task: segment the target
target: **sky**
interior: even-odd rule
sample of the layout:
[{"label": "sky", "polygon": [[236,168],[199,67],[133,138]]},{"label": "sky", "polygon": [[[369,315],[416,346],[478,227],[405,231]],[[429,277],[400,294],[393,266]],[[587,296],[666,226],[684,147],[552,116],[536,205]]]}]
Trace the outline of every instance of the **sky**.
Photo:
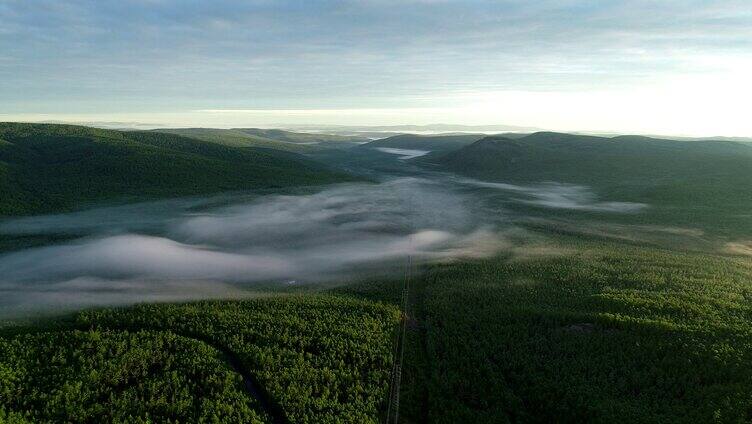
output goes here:
[{"label": "sky", "polygon": [[353,0],[349,1],[285,0],[210,1],[172,0],[0,0],[0,120],[128,123],[145,126],[241,126],[451,124],[479,125],[506,124],[558,130],[706,136],[752,136],[748,102],[752,95],[752,3],[748,0],[581,0],[464,0]]}]

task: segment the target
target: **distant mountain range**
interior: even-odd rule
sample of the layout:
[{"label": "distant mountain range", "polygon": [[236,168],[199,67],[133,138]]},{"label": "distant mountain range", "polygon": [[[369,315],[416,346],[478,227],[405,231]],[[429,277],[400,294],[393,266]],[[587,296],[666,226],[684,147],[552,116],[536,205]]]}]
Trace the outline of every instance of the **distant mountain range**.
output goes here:
[{"label": "distant mountain range", "polygon": [[[489,135],[507,133],[530,134],[538,132],[548,132],[548,130],[538,127],[507,125],[466,125],[444,124],[432,124],[430,125],[399,125],[361,126],[311,125],[285,126],[285,128],[295,131],[312,132],[318,132],[332,134],[365,136],[374,139],[406,134],[421,135],[446,135],[469,134],[485,134]],[[642,134],[646,137],[673,140],[706,140],[752,142],[752,137],[738,137],[718,136],[698,137],[651,134]],[[570,134],[577,135],[587,135],[605,137],[612,137],[622,135],[618,133],[614,133],[595,131],[577,131]]]},{"label": "distant mountain range", "polygon": [[[415,125],[278,125],[273,127],[290,132],[331,135],[338,135],[362,137],[373,140],[397,135],[412,134],[427,135],[480,133],[485,134],[514,133],[521,133],[530,134],[536,132],[544,132],[549,130],[540,127],[522,126],[497,124],[481,125],[439,124]],[[38,123],[79,125],[105,129],[128,130],[147,130],[152,129],[172,131],[172,126],[159,123],[136,122],[130,121],[90,121],[70,122],[50,120]],[[706,136],[702,137],[678,135],[654,134],[640,134],[647,137],[674,140],[706,140],[752,142],[752,137],[728,136]],[[621,133],[598,131],[572,131],[571,134],[610,137],[621,135]]]},{"label": "distant mountain range", "polygon": [[431,125],[392,125],[370,126],[347,126],[325,125],[309,125],[287,126],[285,128],[295,131],[366,137],[372,139],[379,139],[392,136],[409,134],[416,135],[440,135],[463,134],[491,134],[511,132],[528,133],[542,130],[540,128],[508,125],[465,125],[443,124],[433,124]]},{"label": "distant mountain range", "polygon": [[428,150],[432,152],[446,152],[458,149],[471,144],[487,136],[483,134],[464,134],[456,135],[452,134],[428,135],[402,134],[380,139],[361,145],[361,148],[389,148],[419,150]]}]

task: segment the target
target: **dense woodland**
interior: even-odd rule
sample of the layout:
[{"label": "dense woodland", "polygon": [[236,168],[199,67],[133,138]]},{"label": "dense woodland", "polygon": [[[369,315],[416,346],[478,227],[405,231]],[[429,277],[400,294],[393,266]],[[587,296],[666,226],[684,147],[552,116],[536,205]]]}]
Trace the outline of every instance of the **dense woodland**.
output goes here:
[{"label": "dense woodland", "polygon": [[296,154],[277,150],[230,146],[171,134],[141,131],[116,131],[66,125],[0,123],[0,185],[3,195],[0,199],[0,216],[67,211],[100,201],[126,201],[214,193],[227,191],[323,184],[344,181],[352,178]]},{"label": "dense woodland", "polygon": [[[647,423],[749,422],[752,418],[752,370],[748,365],[752,358],[752,265],[749,260],[628,245],[594,239],[566,238],[558,240],[560,252],[537,256],[533,245],[529,254],[456,264],[430,266],[422,276],[411,282],[405,375],[402,381],[402,404],[406,422],[473,423],[524,422],[624,422]],[[365,284],[341,290],[367,298],[398,302],[403,280],[381,285]]]},{"label": "dense woodland", "polygon": [[28,422],[127,423],[168,422],[240,422],[256,423],[267,422],[268,418],[260,408],[257,401],[245,392],[241,376],[228,366],[220,351],[195,339],[183,337],[167,331],[132,331],[65,330],[24,334],[0,339],[0,401],[7,412],[26,418]]},{"label": "dense woodland", "polygon": [[[8,328],[0,343],[0,404],[5,411],[38,422],[269,422],[274,418],[287,422],[376,422],[387,391],[393,357],[393,338],[399,315],[396,307],[340,297],[309,295],[250,301],[224,302],[204,302],[175,305],[144,305],[132,308],[85,311],[67,320],[49,323],[46,330]],[[259,388],[249,391],[243,384],[243,373]]]}]

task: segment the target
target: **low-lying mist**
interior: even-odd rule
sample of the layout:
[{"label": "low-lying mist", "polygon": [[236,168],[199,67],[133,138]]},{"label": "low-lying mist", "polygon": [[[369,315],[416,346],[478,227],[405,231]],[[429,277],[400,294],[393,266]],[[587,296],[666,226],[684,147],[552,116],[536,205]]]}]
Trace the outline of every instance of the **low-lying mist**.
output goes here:
[{"label": "low-lying mist", "polygon": [[65,243],[17,251],[0,256],[0,315],[7,317],[41,310],[54,311],[82,306],[245,296],[248,288],[259,282],[281,285],[347,281],[362,275],[363,270],[377,269],[380,276],[402,275],[408,257],[418,262],[487,257],[506,249],[512,254],[516,248],[508,234],[521,235],[503,209],[479,207],[483,196],[467,187],[490,188],[512,193],[513,201],[527,202],[541,207],[616,212],[635,212],[644,205],[615,202],[600,202],[584,187],[551,184],[527,187],[465,179],[403,177],[380,182],[331,186],[313,194],[248,196],[240,194],[205,198],[181,199],[95,209],[75,213],[14,219],[0,223],[0,234],[7,236],[22,235],[67,234],[77,238]]},{"label": "low-lying mist", "polygon": [[64,233],[85,235],[75,241],[11,253],[0,257],[0,291],[4,292],[0,305],[5,313],[20,308],[27,310],[50,305],[63,306],[104,303],[122,303],[159,298],[172,300],[236,295],[237,288],[226,283],[280,282],[299,283],[347,278],[363,267],[379,264],[386,271],[399,270],[408,256],[416,260],[440,260],[491,255],[506,246],[499,227],[490,225],[473,212],[470,199],[435,182],[417,178],[400,178],[377,184],[348,184],[331,187],[314,194],[300,195],[268,195],[226,206],[197,212],[194,207],[208,201],[200,199],[160,202],[98,209],[63,215],[24,218],[3,223],[0,230],[4,234],[25,234]]},{"label": "low-lying mist", "polygon": [[466,178],[454,179],[459,183],[473,186],[500,190],[525,196],[525,198],[514,199],[519,202],[546,208],[579,210],[583,211],[600,212],[635,213],[644,209],[649,205],[642,203],[610,201],[600,201],[594,193],[586,186],[553,182],[548,182],[535,185],[518,185],[505,183],[489,182]]}]

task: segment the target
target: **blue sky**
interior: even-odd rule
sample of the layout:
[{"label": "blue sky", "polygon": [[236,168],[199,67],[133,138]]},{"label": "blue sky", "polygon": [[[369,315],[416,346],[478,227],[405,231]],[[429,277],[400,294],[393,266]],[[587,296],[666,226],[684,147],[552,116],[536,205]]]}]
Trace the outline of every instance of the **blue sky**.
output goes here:
[{"label": "blue sky", "polygon": [[747,0],[585,1],[558,0],[524,1],[382,0],[336,1],[194,1],[156,0],[84,1],[0,0],[0,119],[38,120],[135,121],[165,124],[219,126],[289,124],[380,124],[435,123],[528,125],[552,129],[710,135],[752,135],[752,123],[740,111],[752,94],[748,75],[752,75],[752,2]]}]

